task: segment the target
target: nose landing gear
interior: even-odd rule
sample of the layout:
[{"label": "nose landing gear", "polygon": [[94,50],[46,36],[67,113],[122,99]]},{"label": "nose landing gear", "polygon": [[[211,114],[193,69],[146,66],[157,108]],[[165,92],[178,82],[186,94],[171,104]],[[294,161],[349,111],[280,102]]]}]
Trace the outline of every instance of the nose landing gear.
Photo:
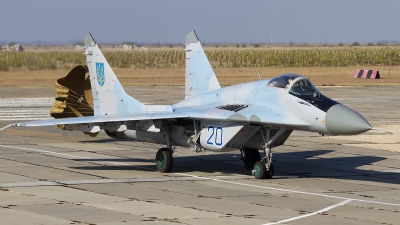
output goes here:
[{"label": "nose landing gear", "polygon": [[278,139],[279,137],[285,133],[286,129],[282,128],[272,137],[271,136],[271,129],[265,127],[266,131],[266,135],[265,137],[261,129],[261,133],[265,142],[264,153],[264,158],[261,160],[256,162],[253,167],[252,174],[258,179],[270,179],[273,177],[274,173],[274,167],[272,163],[272,148],[274,141]]}]

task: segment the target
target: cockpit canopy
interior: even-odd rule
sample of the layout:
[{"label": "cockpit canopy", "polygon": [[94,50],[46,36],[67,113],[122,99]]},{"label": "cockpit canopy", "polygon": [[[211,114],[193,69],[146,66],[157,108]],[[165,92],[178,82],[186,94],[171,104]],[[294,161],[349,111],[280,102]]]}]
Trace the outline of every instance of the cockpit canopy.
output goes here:
[{"label": "cockpit canopy", "polygon": [[284,88],[288,89],[291,94],[296,95],[311,95],[319,92],[311,82],[306,78],[298,74],[284,74],[273,78],[269,81],[268,86],[270,86],[280,88]]},{"label": "cockpit canopy", "polygon": [[290,85],[296,78],[302,77],[304,77],[298,74],[284,74],[273,78],[269,81],[268,86],[276,87],[281,88],[285,88],[287,89]]}]

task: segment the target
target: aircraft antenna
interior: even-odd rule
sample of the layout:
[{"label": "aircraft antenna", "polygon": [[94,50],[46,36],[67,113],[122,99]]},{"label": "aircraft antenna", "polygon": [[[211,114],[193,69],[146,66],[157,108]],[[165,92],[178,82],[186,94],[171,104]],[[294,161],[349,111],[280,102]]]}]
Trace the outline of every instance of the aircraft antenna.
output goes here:
[{"label": "aircraft antenna", "polygon": [[259,78],[260,81],[261,79],[260,74],[257,67],[256,69],[257,73]]},{"label": "aircraft antenna", "polygon": [[393,133],[383,130],[372,127],[371,130],[375,130],[379,132],[390,134],[394,134]]}]

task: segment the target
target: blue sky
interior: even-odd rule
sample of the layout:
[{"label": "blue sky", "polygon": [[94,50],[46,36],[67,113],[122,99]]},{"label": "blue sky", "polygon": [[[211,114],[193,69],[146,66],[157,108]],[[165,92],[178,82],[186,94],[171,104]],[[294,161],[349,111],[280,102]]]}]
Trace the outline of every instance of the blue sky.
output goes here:
[{"label": "blue sky", "polygon": [[199,37],[206,42],[243,43],[269,42],[272,34],[274,43],[331,43],[374,42],[380,40],[400,40],[400,1],[396,0],[300,0],[204,0],[200,1],[182,0],[145,0],[141,1],[129,0],[98,0],[94,1],[80,0],[57,1],[53,0],[0,0],[0,42],[16,40],[29,42],[37,40],[53,42],[60,42],[82,40],[90,31],[98,43],[120,42],[125,41],[148,42],[160,42],[183,43],[186,35],[191,29],[195,29]]}]

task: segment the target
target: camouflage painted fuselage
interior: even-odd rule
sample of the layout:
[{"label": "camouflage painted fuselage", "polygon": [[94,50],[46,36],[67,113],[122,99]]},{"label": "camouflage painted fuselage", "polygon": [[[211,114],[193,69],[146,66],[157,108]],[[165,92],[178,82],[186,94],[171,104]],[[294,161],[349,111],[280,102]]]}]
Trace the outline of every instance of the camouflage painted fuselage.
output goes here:
[{"label": "camouflage painted fuselage", "polygon": [[371,129],[371,125],[357,112],[321,94],[307,78],[297,74],[286,74],[269,79],[235,85],[222,88],[217,79],[196,34],[193,30],[186,37],[185,99],[173,105],[145,105],[126,93],[98,46],[90,34],[84,40],[93,100],[93,116],[26,122],[14,124],[16,126],[34,126],[63,125],[64,129],[81,131],[94,136],[103,129],[112,138],[128,138],[155,143],[167,144],[168,148],[172,146],[188,146],[197,151],[207,150],[216,151],[230,151],[246,148],[263,149],[267,143],[272,147],[282,145],[294,130],[310,131],[328,135],[349,135],[358,134]]}]

